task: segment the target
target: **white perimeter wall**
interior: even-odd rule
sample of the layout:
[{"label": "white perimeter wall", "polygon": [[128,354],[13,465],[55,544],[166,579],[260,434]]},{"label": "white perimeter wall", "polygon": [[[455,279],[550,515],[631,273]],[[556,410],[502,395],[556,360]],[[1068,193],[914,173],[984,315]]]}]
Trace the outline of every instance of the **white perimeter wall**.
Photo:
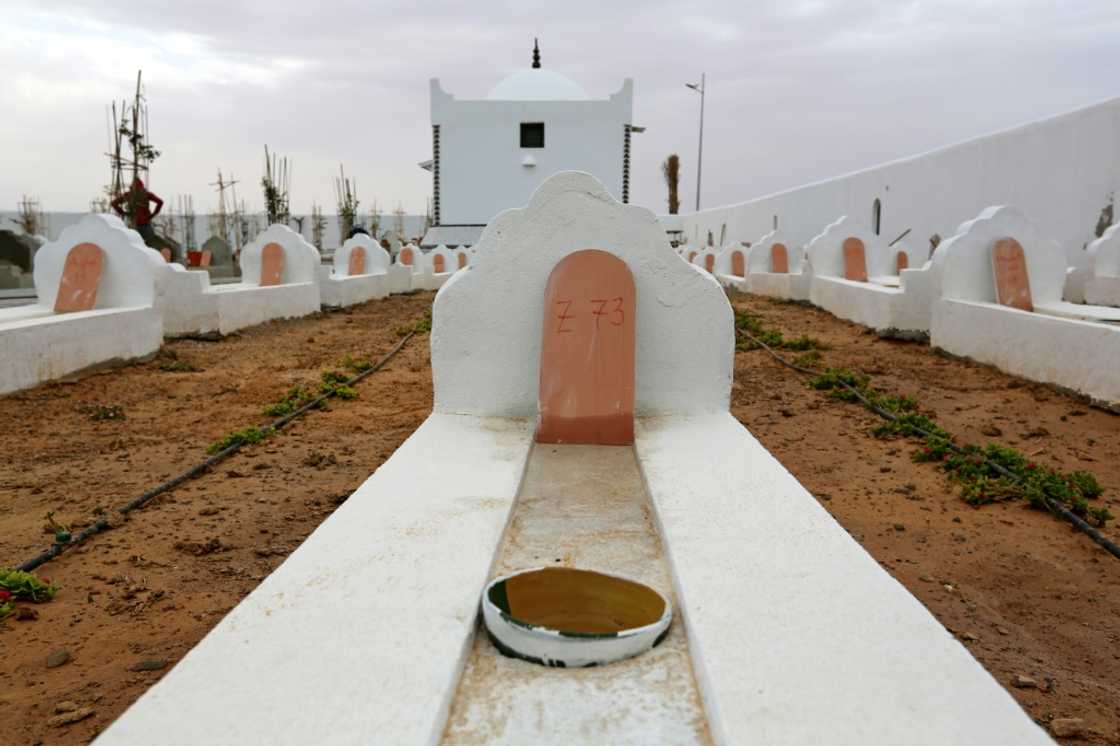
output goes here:
[{"label": "white perimeter wall", "polygon": [[[571,101],[537,101],[457,100],[441,88],[438,79],[431,79],[431,124],[440,126],[439,172],[440,184],[440,224],[486,224],[501,211],[525,205],[536,189],[550,176],[565,169],[593,174],[617,200],[622,198],[624,126],[632,121],[632,80],[626,79],[620,91],[603,100]],[[545,148],[520,148],[520,126],[522,122],[545,122]],[[531,155],[537,163],[532,167],[522,166],[522,159]]]},{"label": "white perimeter wall", "polygon": [[874,199],[882,200],[881,234],[888,242],[908,228],[913,229],[902,243],[924,257],[933,232],[947,240],[959,225],[990,205],[1013,204],[1029,216],[1043,234],[1060,242],[1072,266],[1086,266],[1085,247],[1092,239],[1100,212],[1120,190],[1120,97],[1093,106],[905,159],[742,203],[681,216],[686,236],[695,244],[705,242],[708,229],[718,239],[722,224],[727,224],[727,240],[754,241],[772,229],[775,214],[781,231],[790,239],[790,250],[805,244],[825,226],[844,214],[870,226]]}]

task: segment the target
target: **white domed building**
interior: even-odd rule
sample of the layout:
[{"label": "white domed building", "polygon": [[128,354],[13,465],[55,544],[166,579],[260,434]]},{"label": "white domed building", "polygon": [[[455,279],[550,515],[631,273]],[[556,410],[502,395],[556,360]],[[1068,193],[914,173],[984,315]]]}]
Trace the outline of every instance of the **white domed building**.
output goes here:
[{"label": "white domed building", "polygon": [[437,78],[430,81],[433,159],[419,164],[433,173],[433,226],[424,237],[423,246],[476,244],[483,227],[497,214],[506,209],[525,205],[533,191],[552,174],[564,170],[586,171],[597,177],[618,200],[629,201],[630,141],[632,132],[642,130],[632,125],[633,79],[625,79],[620,90],[606,99],[591,99],[580,85],[561,74],[541,68],[539,50],[535,44],[532,67],[515,72],[500,82],[481,100],[459,100],[443,90]]}]

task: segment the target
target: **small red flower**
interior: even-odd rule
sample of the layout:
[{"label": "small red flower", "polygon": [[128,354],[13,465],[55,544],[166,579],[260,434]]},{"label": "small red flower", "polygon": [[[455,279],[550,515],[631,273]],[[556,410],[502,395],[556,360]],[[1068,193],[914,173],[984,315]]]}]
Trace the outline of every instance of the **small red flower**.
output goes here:
[{"label": "small red flower", "polygon": [[12,598],[12,594],[8,590],[4,589],[0,589],[0,603],[7,602]]},{"label": "small red flower", "polygon": [[1027,469],[1033,470],[1036,468],[1036,464],[1033,462],[1029,462],[1026,466]]}]

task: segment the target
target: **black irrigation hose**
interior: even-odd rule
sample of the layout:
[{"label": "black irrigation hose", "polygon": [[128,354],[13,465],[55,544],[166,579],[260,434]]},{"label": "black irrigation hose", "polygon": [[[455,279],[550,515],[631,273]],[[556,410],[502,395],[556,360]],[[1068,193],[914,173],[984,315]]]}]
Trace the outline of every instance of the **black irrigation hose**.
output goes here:
[{"label": "black irrigation hose", "polygon": [[[1065,519],[1112,555],[1120,559],[1120,546],[1105,537],[1095,528],[1061,504],[1050,500],[1043,495],[1042,499],[1047,509]],[[769,346],[748,332],[737,327],[736,331],[764,349],[781,364],[797,372],[807,375],[818,376],[820,372],[791,363],[779,355]],[[837,381],[855,396],[870,410],[881,417],[895,423],[899,419],[895,414],[874,404],[855,387],[843,381]],[[990,460],[981,454],[976,454],[981,456],[984,463],[998,473],[1018,483],[1023,481],[1021,476]],[[909,428],[927,438],[943,438],[911,424],[906,424]],[[958,454],[966,453],[962,448],[946,438],[946,447]]]},{"label": "black irrigation hose", "polygon": [[[140,495],[116,510],[124,517],[132,511],[141,507],[154,498],[201,474],[240,450],[247,441],[238,441],[184,472]],[[33,570],[87,539],[112,527],[107,519],[101,518],[65,542],[57,541],[48,549],[18,566],[19,570],[29,572]],[[415,330],[408,333],[377,363],[346,381],[344,385],[351,386],[380,369],[394,357],[415,334]],[[327,399],[335,395],[333,391],[328,391],[271,424],[268,429],[273,432],[281,429],[309,410],[318,406]]]}]

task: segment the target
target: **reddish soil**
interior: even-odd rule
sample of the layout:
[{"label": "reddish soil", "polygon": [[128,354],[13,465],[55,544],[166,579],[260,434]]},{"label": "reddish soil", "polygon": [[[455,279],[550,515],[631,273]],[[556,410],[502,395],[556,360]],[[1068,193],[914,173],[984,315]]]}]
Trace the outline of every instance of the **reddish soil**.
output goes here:
[{"label": "reddish soil", "polygon": [[[357,400],[331,400],[329,411],[312,411],[265,442],[248,447],[205,474],[152,501],[118,526],[41,567],[40,573],[63,587],[53,602],[31,606],[39,615],[35,621],[8,620],[0,631],[0,714],[7,744],[86,744],[171,667],[274,568],[406,439],[430,411],[432,399],[427,335],[418,335],[384,368],[357,384]],[[337,368],[344,355],[377,361],[400,340],[394,329],[420,318],[431,304],[432,293],[395,297],[339,312],[263,325],[217,342],[173,341],[154,360],[65,384],[48,385],[0,399],[0,447],[6,458],[0,469],[0,565],[17,565],[50,545],[53,536],[44,529],[46,513],[77,531],[102,507],[109,511],[206,458],[205,447],[231,431],[271,421],[261,411],[299,383],[317,386],[321,369]],[[73,725],[48,725],[58,703],[69,701],[94,713]],[[98,407],[121,407],[125,419],[93,420]],[[69,663],[48,669],[46,657],[58,650],[70,651]],[[175,362],[190,363],[198,372],[172,372],[161,369]],[[146,660],[165,667],[149,671],[130,671]]]},{"label": "reddish soil", "polygon": [[[0,717],[5,723],[5,743],[86,743],[150,686],[293,549],[414,430],[431,409],[431,385],[426,336],[420,336],[386,367],[358,384],[359,399],[333,403],[137,511],[118,527],[49,563],[40,571],[63,587],[54,601],[32,607],[39,615],[34,621],[9,620],[0,631]],[[879,420],[859,407],[830,399],[760,351],[737,353],[732,410],[882,565],[914,593],[1041,724],[1055,717],[1083,717],[1090,732],[1082,743],[1120,745],[1120,563],[1054,517],[1013,502],[972,509],[936,466],[911,462],[912,443],[876,440],[869,431]],[[337,367],[343,355],[376,360],[397,342],[396,327],[418,318],[432,301],[430,293],[386,299],[341,312],[260,326],[219,342],[171,341],[158,359],[67,384],[49,385],[0,399],[0,446],[8,458],[0,468],[0,565],[20,562],[49,545],[45,513],[77,530],[101,507],[112,508],[203,459],[206,445],[243,425],[268,423],[260,411],[297,383],[315,383],[322,368]],[[968,443],[995,440],[1020,448],[1042,463],[1094,472],[1106,489],[1104,502],[1120,515],[1120,418],[1089,407],[1069,396],[909,343],[886,341],[815,309],[740,295],[733,301],[789,335],[811,334],[830,346],[821,362],[870,372],[881,389],[916,395],[942,425]],[[94,712],[74,725],[47,724],[64,700]],[[91,420],[98,407],[121,406],[125,419]],[[58,649],[70,651],[69,663],[48,669],[45,659]],[[1036,679],[1038,688],[1019,689],[1009,683],[1018,673]],[[164,371],[177,360],[200,368],[196,373]],[[150,671],[129,670],[146,661],[167,666]]]}]

